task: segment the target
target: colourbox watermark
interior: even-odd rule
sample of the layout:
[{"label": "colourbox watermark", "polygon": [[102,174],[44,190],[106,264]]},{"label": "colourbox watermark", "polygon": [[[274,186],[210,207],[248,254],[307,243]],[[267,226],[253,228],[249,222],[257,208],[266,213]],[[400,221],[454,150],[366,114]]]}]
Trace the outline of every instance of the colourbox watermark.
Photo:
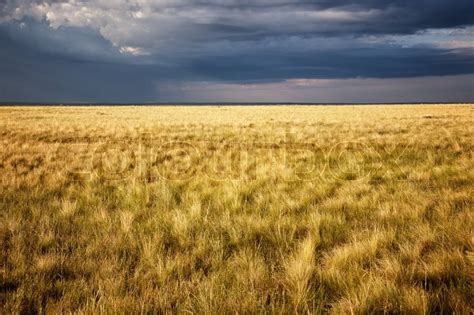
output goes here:
[{"label": "colourbox watermark", "polygon": [[[404,167],[433,160],[432,152],[417,148],[415,139],[402,143],[388,145],[367,141],[341,141],[330,144],[321,144],[298,141],[297,134],[286,132],[281,141],[273,142],[256,141],[188,140],[168,140],[164,137],[154,137],[150,134],[144,134],[134,140],[127,142],[116,140],[110,140],[98,143],[64,144],[70,149],[81,155],[79,165],[70,165],[66,173],[73,179],[81,180],[97,177],[106,181],[140,180],[151,182],[160,180],[175,181],[184,181],[203,176],[212,181],[224,181],[255,180],[262,177],[277,176],[287,181],[363,180],[381,181],[388,176],[393,180],[410,180],[409,168]],[[462,150],[456,140],[449,143],[462,155]]]}]

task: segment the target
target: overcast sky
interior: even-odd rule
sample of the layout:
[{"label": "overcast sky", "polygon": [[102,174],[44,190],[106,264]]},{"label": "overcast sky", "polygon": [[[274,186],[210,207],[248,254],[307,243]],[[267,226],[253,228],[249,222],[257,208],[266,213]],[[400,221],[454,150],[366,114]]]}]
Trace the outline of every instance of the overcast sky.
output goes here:
[{"label": "overcast sky", "polygon": [[474,0],[200,0],[0,0],[0,102],[205,102],[399,102],[474,101]]}]

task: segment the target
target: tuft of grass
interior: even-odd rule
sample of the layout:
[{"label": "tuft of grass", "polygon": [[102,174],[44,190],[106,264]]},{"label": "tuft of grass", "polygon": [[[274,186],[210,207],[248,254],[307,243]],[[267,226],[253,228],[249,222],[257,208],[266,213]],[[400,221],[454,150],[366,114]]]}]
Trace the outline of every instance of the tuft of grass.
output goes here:
[{"label": "tuft of grass", "polygon": [[296,312],[301,311],[308,311],[308,301],[311,295],[311,281],[315,268],[315,254],[314,254],[316,243],[311,236],[309,236],[300,243],[295,253],[292,254],[283,264],[285,272],[284,280],[286,285],[287,291]]}]

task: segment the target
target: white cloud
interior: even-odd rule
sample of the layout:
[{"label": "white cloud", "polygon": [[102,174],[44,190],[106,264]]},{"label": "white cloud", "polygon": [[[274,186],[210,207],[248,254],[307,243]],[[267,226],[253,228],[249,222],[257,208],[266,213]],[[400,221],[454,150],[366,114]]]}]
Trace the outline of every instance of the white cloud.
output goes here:
[{"label": "white cloud", "polygon": [[149,51],[148,53],[144,48],[139,47],[135,47],[125,46],[126,47],[121,47],[119,48],[119,52],[123,54],[128,54],[136,56],[143,56],[150,55]]},{"label": "white cloud", "polygon": [[464,27],[466,28],[436,29],[430,29],[417,32],[415,34],[401,35],[374,35],[362,37],[359,42],[371,44],[389,44],[401,47],[408,48],[424,46],[425,47],[431,47],[445,49],[474,49],[474,27]]},{"label": "white cloud", "polygon": [[437,46],[441,48],[450,49],[474,49],[474,40],[449,40],[445,41],[441,41],[433,43]]}]

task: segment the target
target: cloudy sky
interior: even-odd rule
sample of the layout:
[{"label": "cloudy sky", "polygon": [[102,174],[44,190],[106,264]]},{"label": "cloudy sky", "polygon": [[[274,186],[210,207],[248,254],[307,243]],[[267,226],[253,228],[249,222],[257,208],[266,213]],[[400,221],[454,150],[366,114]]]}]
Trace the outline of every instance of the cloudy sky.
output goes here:
[{"label": "cloudy sky", "polygon": [[258,102],[343,102],[474,101],[474,1],[470,0],[50,0],[0,0],[0,102]]}]

